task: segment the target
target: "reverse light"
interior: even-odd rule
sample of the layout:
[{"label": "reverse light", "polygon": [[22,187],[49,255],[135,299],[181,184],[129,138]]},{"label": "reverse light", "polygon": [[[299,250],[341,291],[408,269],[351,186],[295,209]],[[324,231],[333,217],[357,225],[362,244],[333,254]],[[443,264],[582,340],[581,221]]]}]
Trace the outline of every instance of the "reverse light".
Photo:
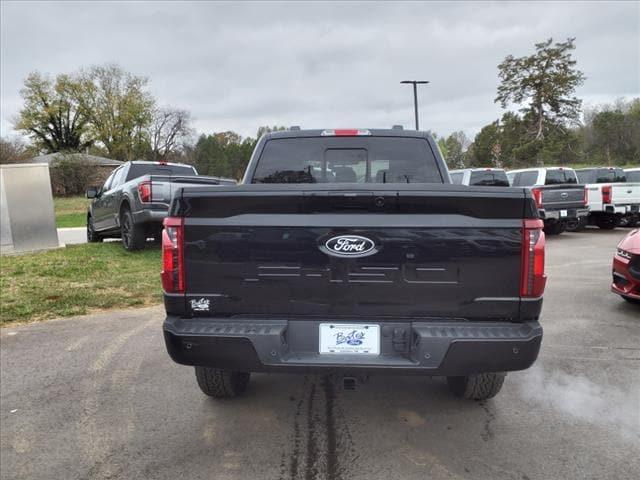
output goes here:
[{"label": "reverse light", "polygon": [[601,190],[602,194],[602,200],[603,204],[607,204],[611,203],[611,192],[612,188],[611,185],[604,185]]},{"label": "reverse light", "polygon": [[541,189],[533,188],[531,191],[533,195],[536,205],[537,208],[542,208],[542,197],[543,193]]},{"label": "reverse light", "polygon": [[369,130],[349,129],[329,129],[322,131],[321,136],[368,136],[372,134]]},{"label": "reverse light", "polygon": [[162,285],[165,292],[170,293],[184,293],[184,234],[183,219],[174,217],[166,217],[163,223],[164,227],[162,234],[162,250],[163,268],[161,274]]},{"label": "reverse light", "polygon": [[138,192],[140,199],[140,201],[144,203],[148,203],[152,201],[152,181],[143,181],[138,184]]},{"label": "reverse light", "polygon": [[546,284],[545,265],[545,235],[543,231],[543,222],[539,219],[524,219],[523,224],[522,253],[521,284],[520,293],[521,297],[537,298],[542,296]]}]

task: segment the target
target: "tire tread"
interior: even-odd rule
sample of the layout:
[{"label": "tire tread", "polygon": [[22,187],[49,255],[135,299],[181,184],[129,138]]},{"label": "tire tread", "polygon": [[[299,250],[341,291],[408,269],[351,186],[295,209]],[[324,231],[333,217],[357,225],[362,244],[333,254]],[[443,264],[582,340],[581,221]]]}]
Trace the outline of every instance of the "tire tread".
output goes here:
[{"label": "tire tread", "polygon": [[477,400],[486,400],[495,397],[500,391],[503,385],[506,374],[502,373],[484,373],[480,374],[461,377],[447,377],[450,389],[453,393],[466,399]]},{"label": "tire tread", "polygon": [[216,398],[233,398],[242,394],[245,390],[249,380],[250,374],[246,372],[236,372],[207,367],[195,367],[195,372],[198,385],[204,394]]}]

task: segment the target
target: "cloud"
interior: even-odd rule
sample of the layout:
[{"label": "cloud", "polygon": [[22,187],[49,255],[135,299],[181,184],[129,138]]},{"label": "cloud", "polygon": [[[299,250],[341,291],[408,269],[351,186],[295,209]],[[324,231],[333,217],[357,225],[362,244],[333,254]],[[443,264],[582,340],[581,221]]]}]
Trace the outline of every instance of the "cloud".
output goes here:
[{"label": "cloud", "polygon": [[413,125],[411,90],[397,82],[406,78],[426,78],[432,83],[420,90],[421,126],[444,134],[463,128],[470,136],[501,113],[493,102],[497,85],[497,65],[507,54],[522,55],[532,51],[533,44],[552,36],[558,39],[577,36],[576,58],[589,79],[578,93],[582,96],[612,101],[618,97],[640,94],[640,5],[634,2],[462,3],[360,3],[316,3],[263,2],[249,3],[161,2],[121,3],[109,2],[2,2],[1,65],[2,134],[10,132],[10,119],[20,107],[19,89],[28,72],[38,70],[56,75],[93,64],[116,62],[136,74],[150,77],[150,87],[160,102],[192,111],[198,131],[236,130],[244,135],[254,135],[258,126],[265,124],[298,124],[304,127]]}]

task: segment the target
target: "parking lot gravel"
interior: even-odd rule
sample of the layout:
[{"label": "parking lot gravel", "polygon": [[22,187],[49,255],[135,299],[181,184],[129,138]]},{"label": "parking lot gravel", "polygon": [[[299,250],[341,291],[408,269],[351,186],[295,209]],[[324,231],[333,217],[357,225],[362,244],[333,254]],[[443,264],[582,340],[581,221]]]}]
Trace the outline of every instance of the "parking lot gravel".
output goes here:
[{"label": "parking lot gravel", "polygon": [[374,377],[353,391],[343,391],[329,378],[299,375],[254,375],[245,397],[230,401],[215,401],[204,396],[197,388],[193,369],[174,364],[166,354],[161,333],[162,307],[108,313],[2,328],[0,336],[0,478],[5,479],[329,479],[637,479],[640,471],[640,309],[609,293],[611,257],[625,230],[590,230],[547,239],[547,284],[542,319],[545,332],[540,358],[531,370],[509,374],[501,394],[487,402],[469,402],[451,397],[442,378]]}]

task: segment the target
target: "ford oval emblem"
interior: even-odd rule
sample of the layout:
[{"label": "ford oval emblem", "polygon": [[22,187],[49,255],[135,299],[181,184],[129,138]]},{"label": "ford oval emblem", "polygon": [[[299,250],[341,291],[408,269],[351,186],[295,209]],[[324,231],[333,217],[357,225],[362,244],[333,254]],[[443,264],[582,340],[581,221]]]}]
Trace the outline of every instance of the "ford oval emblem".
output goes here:
[{"label": "ford oval emblem", "polygon": [[342,235],[338,236],[335,236],[324,242],[324,251],[331,255],[341,257],[359,257],[371,255],[377,252],[375,242],[369,238],[358,235]]},{"label": "ford oval emblem", "polygon": [[560,198],[566,198],[568,197],[568,193],[564,192],[562,192],[560,196],[562,197]]}]

